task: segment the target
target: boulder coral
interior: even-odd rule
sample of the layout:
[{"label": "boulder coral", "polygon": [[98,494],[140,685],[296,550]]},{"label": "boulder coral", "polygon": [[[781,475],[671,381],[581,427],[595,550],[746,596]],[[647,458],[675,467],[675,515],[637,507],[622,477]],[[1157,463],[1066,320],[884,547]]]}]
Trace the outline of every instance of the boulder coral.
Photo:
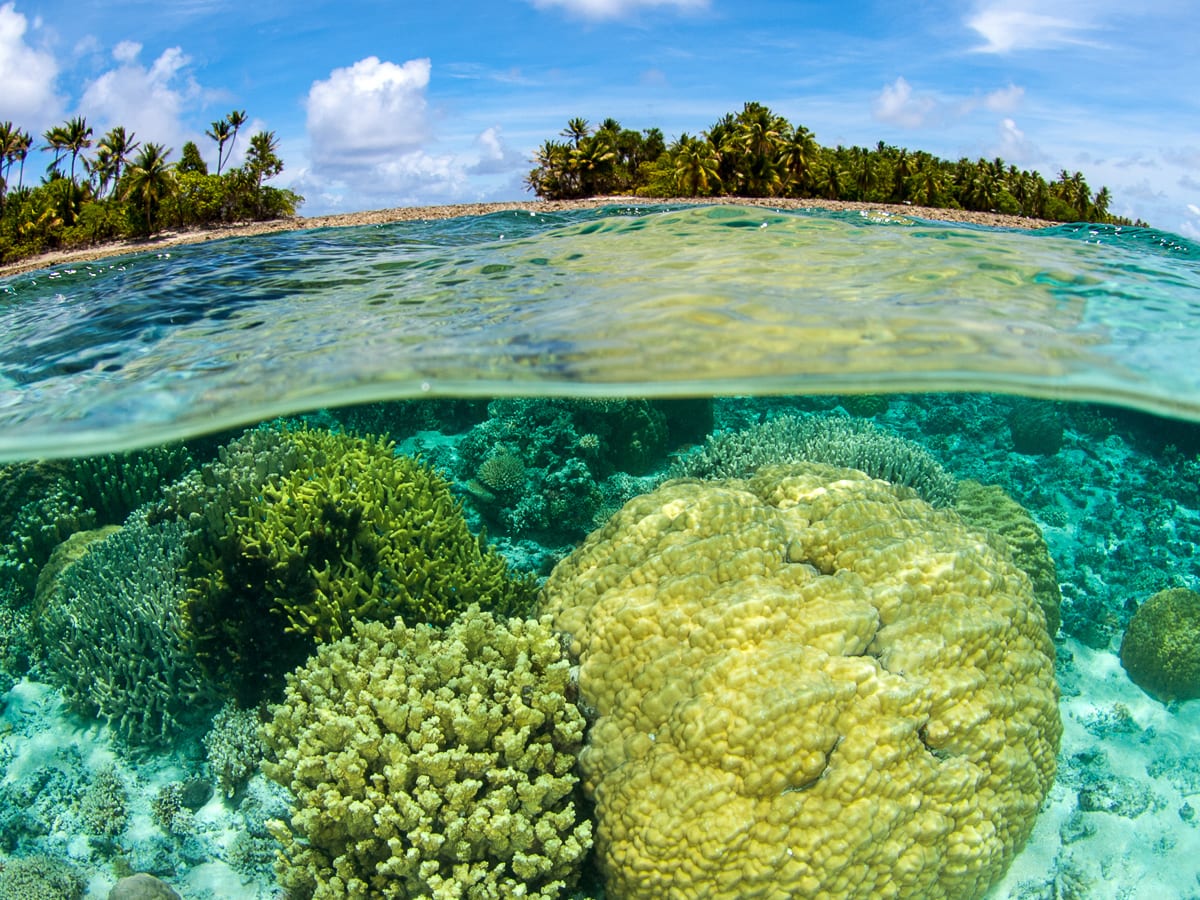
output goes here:
[{"label": "boulder coral", "polygon": [[1130,621],[1123,638],[1120,653],[1121,662],[1132,681],[1153,697],[1165,702],[1200,698],[1200,594],[1188,589],[1174,588],[1155,593],[1141,605]]},{"label": "boulder coral", "polygon": [[1035,596],[1046,618],[1049,633],[1053,637],[1060,627],[1061,592],[1058,581],[1056,568],[1041,530],[1030,514],[998,485],[984,485],[977,481],[968,479],[959,483],[954,508],[963,519],[974,526],[988,529],[1003,537],[1012,552],[1014,561],[1031,579]]},{"label": "boulder coral", "polygon": [[423,897],[448,898],[559,897],[573,886],[591,843],[591,822],[577,809],[575,764],[584,733],[584,718],[567,695],[572,686],[569,662],[547,620],[497,619],[474,606],[446,629],[357,622],[350,637],[321,647],[305,666],[289,676],[285,698],[262,731],[273,757],[263,766],[267,775],[292,791],[295,801],[289,824],[277,819],[267,824],[284,847],[276,871],[290,897],[347,900]]},{"label": "boulder coral", "polygon": [[701,897],[979,898],[999,879],[1028,836],[1052,781],[1061,732],[1051,641],[1029,583],[997,536],[970,528],[952,511],[935,509],[908,490],[848,469],[803,464],[761,469],[752,479],[709,482],[676,480],[633,500],[555,569],[544,586],[543,608],[566,635],[579,668],[580,699],[598,712],[580,759],[584,787],[596,803],[598,855],[611,898]]}]

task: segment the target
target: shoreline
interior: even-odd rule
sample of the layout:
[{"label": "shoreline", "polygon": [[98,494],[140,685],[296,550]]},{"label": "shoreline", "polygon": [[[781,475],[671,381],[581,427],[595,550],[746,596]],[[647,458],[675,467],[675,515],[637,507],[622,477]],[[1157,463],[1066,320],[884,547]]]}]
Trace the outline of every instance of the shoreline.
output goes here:
[{"label": "shoreline", "polygon": [[175,232],[168,230],[146,240],[124,240],[83,248],[51,252],[0,266],[0,278],[64,264],[98,261],[109,257],[156,251],[166,248],[228,238],[321,228],[387,224],[397,222],[484,215],[504,211],[551,212],[625,205],[644,207],[666,205],[739,205],[788,210],[806,209],[877,212],[948,222],[1033,230],[1060,224],[1043,220],[993,213],[903,205],[808,199],[723,197],[705,198],[640,198],[628,196],[616,196],[569,200],[531,200],[406,207],[308,217],[303,216]]}]

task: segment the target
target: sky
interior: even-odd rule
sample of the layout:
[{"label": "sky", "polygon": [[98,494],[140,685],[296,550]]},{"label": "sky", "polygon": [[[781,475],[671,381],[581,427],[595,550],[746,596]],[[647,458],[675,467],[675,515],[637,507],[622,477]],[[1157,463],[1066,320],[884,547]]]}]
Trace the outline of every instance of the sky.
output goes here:
[{"label": "sky", "polygon": [[[535,149],[579,116],[594,124],[610,117],[631,129],[660,128],[669,141],[685,132],[695,135],[752,100],[807,128],[826,146],[886,143],[951,159],[998,157],[1053,179],[1061,169],[1082,172],[1093,190],[1109,186],[1112,212],[1200,239],[1200,8],[1194,0],[912,0],[896,2],[773,0],[239,0],[0,0],[0,118],[36,135],[81,114],[98,137],[116,124],[178,152],[192,139],[215,170],[217,145],[204,133],[233,109],[248,114],[232,156],[237,165],[254,130],[274,131],[286,169],[272,182],[304,195],[303,215],[425,204],[530,199],[522,184]],[[48,159],[29,158],[25,172],[39,178]]]}]

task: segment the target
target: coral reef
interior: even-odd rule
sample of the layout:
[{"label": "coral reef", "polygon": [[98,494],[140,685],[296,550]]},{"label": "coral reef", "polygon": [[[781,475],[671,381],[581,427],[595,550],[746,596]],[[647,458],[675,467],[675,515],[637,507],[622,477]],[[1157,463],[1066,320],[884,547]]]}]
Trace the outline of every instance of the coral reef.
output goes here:
[{"label": "coral reef", "polygon": [[[535,589],[531,580],[511,573],[504,559],[471,533],[446,481],[416,459],[396,455],[390,442],[305,429],[286,429],[270,454],[285,459],[284,474],[264,478],[255,491],[256,476],[233,479],[234,498],[216,501],[222,518],[200,511],[188,517],[203,527],[209,547],[199,553],[187,607],[188,627],[204,666],[246,706],[252,706],[282,686],[282,674],[302,662],[318,642],[340,639],[355,620],[390,620],[398,614],[410,622],[446,623],[473,602],[508,614],[530,609]],[[171,504],[180,509],[185,501],[176,495]]]},{"label": "coral reef", "polygon": [[1064,437],[1063,419],[1064,413],[1061,405],[1044,401],[1028,399],[1016,402],[1007,418],[1014,448],[1017,452],[1030,455],[1053,455],[1062,448]]},{"label": "coral reef", "polygon": [[809,461],[861,470],[872,477],[913,488],[927,502],[940,507],[952,504],[957,490],[955,481],[931,455],[917,444],[885,431],[869,421],[836,416],[814,416],[800,417],[785,415],[739,431],[721,433],[710,437],[703,447],[677,461],[668,474],[673,478],[689,477],[711,479],[746,477],[763,465]]},{"label": "coral reef", "polygon": [[959,483],[954,509],[964,520],[977,527],[985,528],[1001,536],[1012,550],[1014,563],[1031,578],[1035,596],[1045,616],[1049,633],[1054,637],[1060,626],[1061,593],[1055,565],[1040,528],[1026,510],[997,485],[987,485],[968,479]]},{"label": "coral reef", "polygon": [[1126,629],[1120,650],[1121,663],[1132,681],[1153,697],[1165,702],[1200,697],[1200,594],[1188,589],[1176,588],[1158,592],[1145,601],[1137,610]]},{"label": "coral reef", "polygon": [[0,900],[78,900],[83,897],[84,881],[75,869],[65,862],[45,855],[38,854],[33,856],[13,858],[0,863]]},{"label": "coral reef", "polygon": [[79,818],[81,826],[88,834],[111,838],[120,834],[125,828],[128,817],[129,795],[124,780],[116,767],[111,765],[95,773],[79,804]]},{"label": "coral reef", "polygon": [[1029,582],[996,536],[969,528],[954,512],[936,510],[907,489],[869,478],[860,471],[806,464],[766,468],[747,481],[674,481],[632,501],[554,570],[544,587],[543,605],[579,660],[580,698],[599,713],[580,759],[585,788],[597,803],[597,847],[611,898],[682,896],[979,898],[1001,876],[1030,833],[1053,778],[1061,731],[1052,645]]},{"label": "coral reef", "polygon": [[277,820],[271,827],[285,848],[277,869],[282,885],[297,898],[507,897],[559,897],[572,887],[591,841],[591,824],[576,810],[574,765],[584,732],[584,718],[566,696],[571,687],[569,664],[547,620],[500,620],[473,607],[443,631],[403,624],[355,623],[351,637],[321,647],[305,666],[289,676],[286,696],[262,731],[275,758],[264,765],[266,774],[291,790],[297,799],[289,825]]},{"label": "coral reef", "polygon": [[233,797],[236,793],[258,769],[266,750],[259,736],[259,717],[257,711],[241,709],[230,700],[214,716],[210,729],[203,739],[208,765],[222,791],[226,797]]},{"label": "coral reef", "polygon": [[473,502],[495,530],[507,536],[552,535],[558,540],[578,538],[590,531],[597,515],[614,503],[621,504],[630,496],[617,496],[619,488],[614,479],[647,473],[663,463],[670,446],[698,439],[712,423],[711,400],[640,400],[613,398],[547,399],[505,399],[493,400],[488,407],[489,418],[472,428],[462,439],[455,468]]},{"label": "coral reef", "polygon": [[186,596],[184,526],[180,522],[149,525],[141,514],[134,513],[122,529],[91,545],[89,552],[61,572],[47,598],[38,625],[48,673],[73,709],[106,720],[117,736],[133,745],[166,745],[178,737],[182,730],[208,713],[215,704],[215,696],[196,661],[183,632],[182,606]]}]

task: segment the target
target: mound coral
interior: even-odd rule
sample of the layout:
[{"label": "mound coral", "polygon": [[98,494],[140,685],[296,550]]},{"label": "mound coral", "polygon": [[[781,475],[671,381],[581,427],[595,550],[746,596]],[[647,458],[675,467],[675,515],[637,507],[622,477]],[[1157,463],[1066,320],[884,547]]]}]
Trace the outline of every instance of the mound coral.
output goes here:
[{"label": "mound coral", "polygon": [[296,799],[289,826],[278,819],[269,824],[284,848],[276,873],[291,896],[311,898],[508,897],[559,897],[572,886],[591,841],[591,822],[578,814],[572,795],[578,779],[573,770],[584,733],[584,718],[566,696],[570,683],[569,664],[547,620],[499,620],[473,607],[443,632],[427,627],[356,622],[352,637],[321,647],[305,666],[289,676],[286,695],[262,733],[275,758],[264,765],[266,774],[291,790]]},{"label": "mound coral", "polygon": [[1176,587],[1154,594],[1139,607],[1127,627],[1120,650],[1121,661],[1131,680],[1153,697],[1163,701],[1184,700],[1200,697],[1200,593]]},{"label": "mound coral", "polygon": [[504,559],[471,533],[447,483],[435,472],[412,457],[396,456],[391,442],[305,429],[283,431],[282,439],[289,447],[286,474],[268,479],[256,493],[239,492],[219,522],[200,516],[211,546],[201,557],[187,608],[190,632],[208,669],[221,680],[229,680],[243,706],[252,706],[282,683],[282,674],[302,662],[317,642],[340,639],[355,620],[389,620],[398,615],[411,623],[444,624],[473,602],[508,614],[531,608],[535,591],[531,580],[511,574]]},{"label": "mound coral", "polygon": [[995,536],[969,528],[954,512],[936,510],[907,490],[847,469],[807,464],[765,468],[749,481],[674,481],[631,501],[550,574],[542,601],[579,661],[580,698],[599,712],[580,760],[586,790],[596,799],[598,853],[611,897],[969,898],[983,896],[1023,845],[1052,781],[1061,731],[1051,643],[1028,580]]},{"label": "mound coral", "polygon": [[959,515],[970,524],[990,530],[1002,536],[1012,552],[1014,561],[1031,579],[1035,596],[1046,618],[1048,630],[1051,636],[1056,634],[1060,625],[1061,593],[1057,578],[1057,571],[1040,528],[1028,512],[997,485],[985,485],[970,479],[959,482],[954,508]]}]

